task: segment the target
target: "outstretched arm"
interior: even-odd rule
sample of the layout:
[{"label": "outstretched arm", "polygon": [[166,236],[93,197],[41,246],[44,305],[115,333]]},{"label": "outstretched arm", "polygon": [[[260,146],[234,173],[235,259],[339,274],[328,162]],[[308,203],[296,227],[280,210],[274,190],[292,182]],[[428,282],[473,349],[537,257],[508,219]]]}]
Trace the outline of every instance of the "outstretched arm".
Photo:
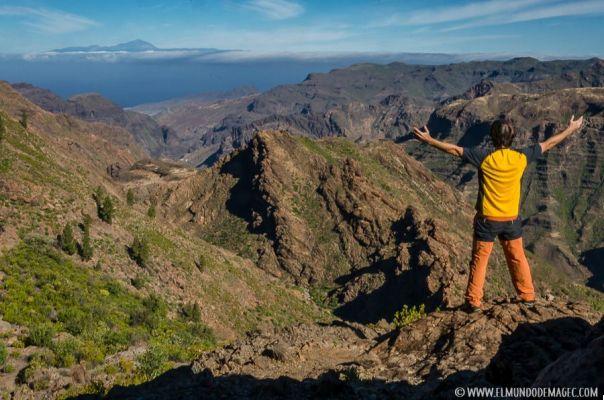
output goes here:
[{"label": "outstretched arm", "polygon": [[548,151],[557,145],[576,131],[580,129],[583,123],[583,116],[575,120],[573,115],[571,118],[569,125],[565,130],[557,134],[552,136],[548,139],[540,143],[541,148],[543,153]]},{"label": "outstretched arm", "polygon": [[421,130],[415,127],[413,128],[413,132],[416,138],[421,141],[427,144],[449,154],[460,157],[463,155],[463,148],[459,146],[452,144],[440,141],[430,136],[430,132],[425,125]]}]

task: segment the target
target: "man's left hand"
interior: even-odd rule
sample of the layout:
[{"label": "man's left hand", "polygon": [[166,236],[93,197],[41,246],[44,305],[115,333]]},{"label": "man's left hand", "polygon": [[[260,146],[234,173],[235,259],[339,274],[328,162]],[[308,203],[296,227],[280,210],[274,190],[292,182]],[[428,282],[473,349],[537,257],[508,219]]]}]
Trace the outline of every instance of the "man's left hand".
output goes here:
[{"label": "man's left hand", "polygon": [[413,127],[413,132],[415,137],[419,140],[423,142],[427,143],[432,139],[430,135],[430,133],[426,125],[420,129],[416,128],[418,127]]}]

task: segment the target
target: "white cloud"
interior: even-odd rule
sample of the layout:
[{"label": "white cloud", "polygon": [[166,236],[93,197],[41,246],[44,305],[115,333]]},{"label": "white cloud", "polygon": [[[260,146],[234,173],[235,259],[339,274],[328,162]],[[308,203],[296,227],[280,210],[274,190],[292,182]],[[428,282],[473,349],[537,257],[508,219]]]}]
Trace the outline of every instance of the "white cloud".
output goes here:
[{"label": "white cloud", "polygon": [[589,15],[596,15],[604,13],[604,0],[577,0],[573,1],[551,0],[489,0],[480,2],[470,2],[466,4],[428,9],[420,9],[404,14],[397,14],[374,24],[375,27],[415,25],[425,27],[430,25],[458,23],[439,30],[445,32],[484,26],[491,26],[558,17]]},{"label": "white cloud", "polygon": [[509,22],[516,22],[533,20],[568,16],[601,14],[604,13],[604,1],[600,0],[592,0],[590,1],[567,2],[560,4],[531,10],[513,15]]},{"label": "white cloud", "polygon": [[297,2],[288,0],[249,0],[243,3],[243,7],[262,14],[268,18],[278,20],[296,17],[304,12],[304,7]]},{"label": "white cloud", "polygon": [[0,6],[0,16],[16,16],[24,18],[24,24],[32,28],[37,31],[45,33],[56,34],[81,31],[94,26],[99,26],[98,22],[82,16],[61,11],[43,8],[37,8],[13,6]]},{"label": "white cloud", "polygon": [[530,21],[550,18],[587,15],[596,15],[604,13],[604,1],[600,0],[590,0],[588,1],[582,1],[566,2],[559,4],[553,4],[521,11],[516,13],[510,13],[499,16],[495,16],[481,20],[471,21],[445,29],[445,31],[449,31],[465,29],[483,26],[499,25]]},{"label": "white cloud", "polygon": [[515,11],[525,9],[534,5],[552,2],[553,0],[491,0],[482,2],[474,2],[463,5],[416,10],[404,15],[398,14],[394,15],[378,24],[382,26],[399,25],[423,25],[443,23],[465,20]]}]

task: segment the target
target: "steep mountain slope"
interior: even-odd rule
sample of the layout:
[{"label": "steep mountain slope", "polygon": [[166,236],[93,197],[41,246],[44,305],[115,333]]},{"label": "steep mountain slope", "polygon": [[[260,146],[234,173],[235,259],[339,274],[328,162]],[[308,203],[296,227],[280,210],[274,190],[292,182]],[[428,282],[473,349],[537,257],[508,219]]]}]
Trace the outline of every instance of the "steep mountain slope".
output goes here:
[{"label": "steep mountain slope", "polygon": [[[515,146],[524,146],[541,141],[565,128],[572,114],[585,116],[585,127],[549,153],[525,174],[522,212],[526,219],[527,236],[529,247],[546,259],[578,278],[590,278],[590,284],[602,290],[601,250],[604,245],[604,133],[604,88],[563,89],[539,94],[519,93],[518,88],[490,85],[490,89],[474,98],[454,100],[437,109],[432,115],[428,123],[429,129],[440,138],[466,146],[487,146],[489,142],[488,131],[491,121],[502,115],[512,119],[518,131]],[[448,158],[424,146],[419,146],[411,142],[405,146],[412,154],[439,175],[474,197],[477,189],[477,180],[473,179],[475,171],[469,166],[462,166],[448,162]]]},{"label": "steep mountain slope", "polygon": [[144,114],[124,109],[98,94],[94,93],[77,95],[65,100],[46,89],[36,87],[26,83],[18,83],[12,85],[14,89],[38,106],[50,112],[67,114],[91,122],[100,122],[125,128],[134,136],[138,144],[154,156],[159,156],[164,150],[168,134],[167,128],[162,128],[155,120]]},{"label": "steep mountain slope", "polygon": [[[419,164],[392,143],[377,143],[362,149],[345,140],[317,144],[307,139],[293,137],[282,131],[256,135],[249,147],[199,174],[155,187],[145,183],[150,180],[145,177],[138,195],[144,198],[145,192],[173,220],[196,231],[214,244],[229,248],[254,261],[263,269],[276,276],[304,285],[333,287],[337,279],[341,280],[339,298],[349,305],[340,311],[354,318],[378,319],[388,317],[405,302],[425,301],[423,289],[436,297],[431,305],[453,302],[453,290],[458,295],[460,283],[452,284],[461,268],[464,246],[454,247],[463,238],[454,232],[467,230],[462,221],[468,220],[467,208],[459,210],[452,205],[459,202],[455,193],[432,176]],[[396,294],[396,286],[411,284],[414,275],[425,282],[407,295]],[[442,218],[457,211],[462,214],[448,222],[449,229],[427,217]],[[137,166],[124,178],[136,185]],[[362,294],[367,295],[365,300],[357,298]]]},{"label": "steep mountain slope", "polygon": [[[125,129],[99,123],[89,123],[70,116],[49,113],[29,102],[5,83],[0,83],[0,114],[2,127],[0,143],[0,345],[3,357],[0,384],[3,396],[14,391],[16,398],[52,398],[82,391],[97,381],[109,387],[115,382],[144,381],[167,368],[189,361],[201,351],[262,325],[286,326],[294,322],[319,320],[327,317],[303,291],[281,282],[229,251],[212,245],[153,215],[153,205],[127,194],[127,188],[115,179],[137,160],[147,156]],[[66,241],[68,225],[76,242],[70,251]],[[84,248],[86,234],[93,254],[85,257]],[[193,170],[180,167],[181,174],[196,174]],[[110,221],[101,219],[112,208]],[[146,244],[137,246],[135,238]],[[95,195],[102,205],[95,204]]]},{"label": "steep mountain slope", "polygon": [[[219,123],[212,127],[190,125],[185,128],[189,131],[197,131],[200,142],[186,158],[202,162],[208,148],[218,148],[217,155],[227,153],[247,142],[256,130],[269,129],[285,129],[293,133],[318,137],[331,136],[345,136],[353,140],[362,140],[372,138],[394,138],[409,131],[409,126],[425,122],[439,101],[462,94],[470,87],[485,79],[501,82],[521,83],[523,91],[536,92],[571,87],[602,86],[604,73],[603,62],[598,59],[579,61],[553,61],[543,62],[530,58],[519,58],[503,62],[487,61],[434,66],[409,65],[395,62],[387,65],[361,64],[323,74],[312,74],[301,84],[279,86],[255,98],[243,107],[236,108]],[[215,156],[209,158],[208,163],[216,161]]]}]

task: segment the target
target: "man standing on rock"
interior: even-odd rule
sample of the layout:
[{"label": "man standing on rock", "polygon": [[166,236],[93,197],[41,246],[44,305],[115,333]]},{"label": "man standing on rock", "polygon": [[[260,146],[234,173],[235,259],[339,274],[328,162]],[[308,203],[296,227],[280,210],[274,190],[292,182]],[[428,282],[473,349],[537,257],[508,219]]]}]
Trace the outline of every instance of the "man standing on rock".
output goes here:
[{"label": "man standing on rock", "polygon": [[536,160],[580,128],[583,122],[583,116],[575,120],[573,114],[569,125],[565,130],[540,143],[516,150],[511,147],[515,136],[514,127],[504,119],[493,122],[489,133],[495,149],[465,148],[433,139],[425,125],[422,129],[413,127],[413,131],[416,138],[444,152],[461,158],[478,169],[479,187],[474,224],[473,247],[468,284],[465,295],[466,302],[464,307],[469,311],[480,310],[488,260],[497,236],[503,248],[510,274],[517,293],[521,302],[532,303],[536,300],[529,265],[523,250],[521,220],[519,216],[522,176],[528,164]]}]

